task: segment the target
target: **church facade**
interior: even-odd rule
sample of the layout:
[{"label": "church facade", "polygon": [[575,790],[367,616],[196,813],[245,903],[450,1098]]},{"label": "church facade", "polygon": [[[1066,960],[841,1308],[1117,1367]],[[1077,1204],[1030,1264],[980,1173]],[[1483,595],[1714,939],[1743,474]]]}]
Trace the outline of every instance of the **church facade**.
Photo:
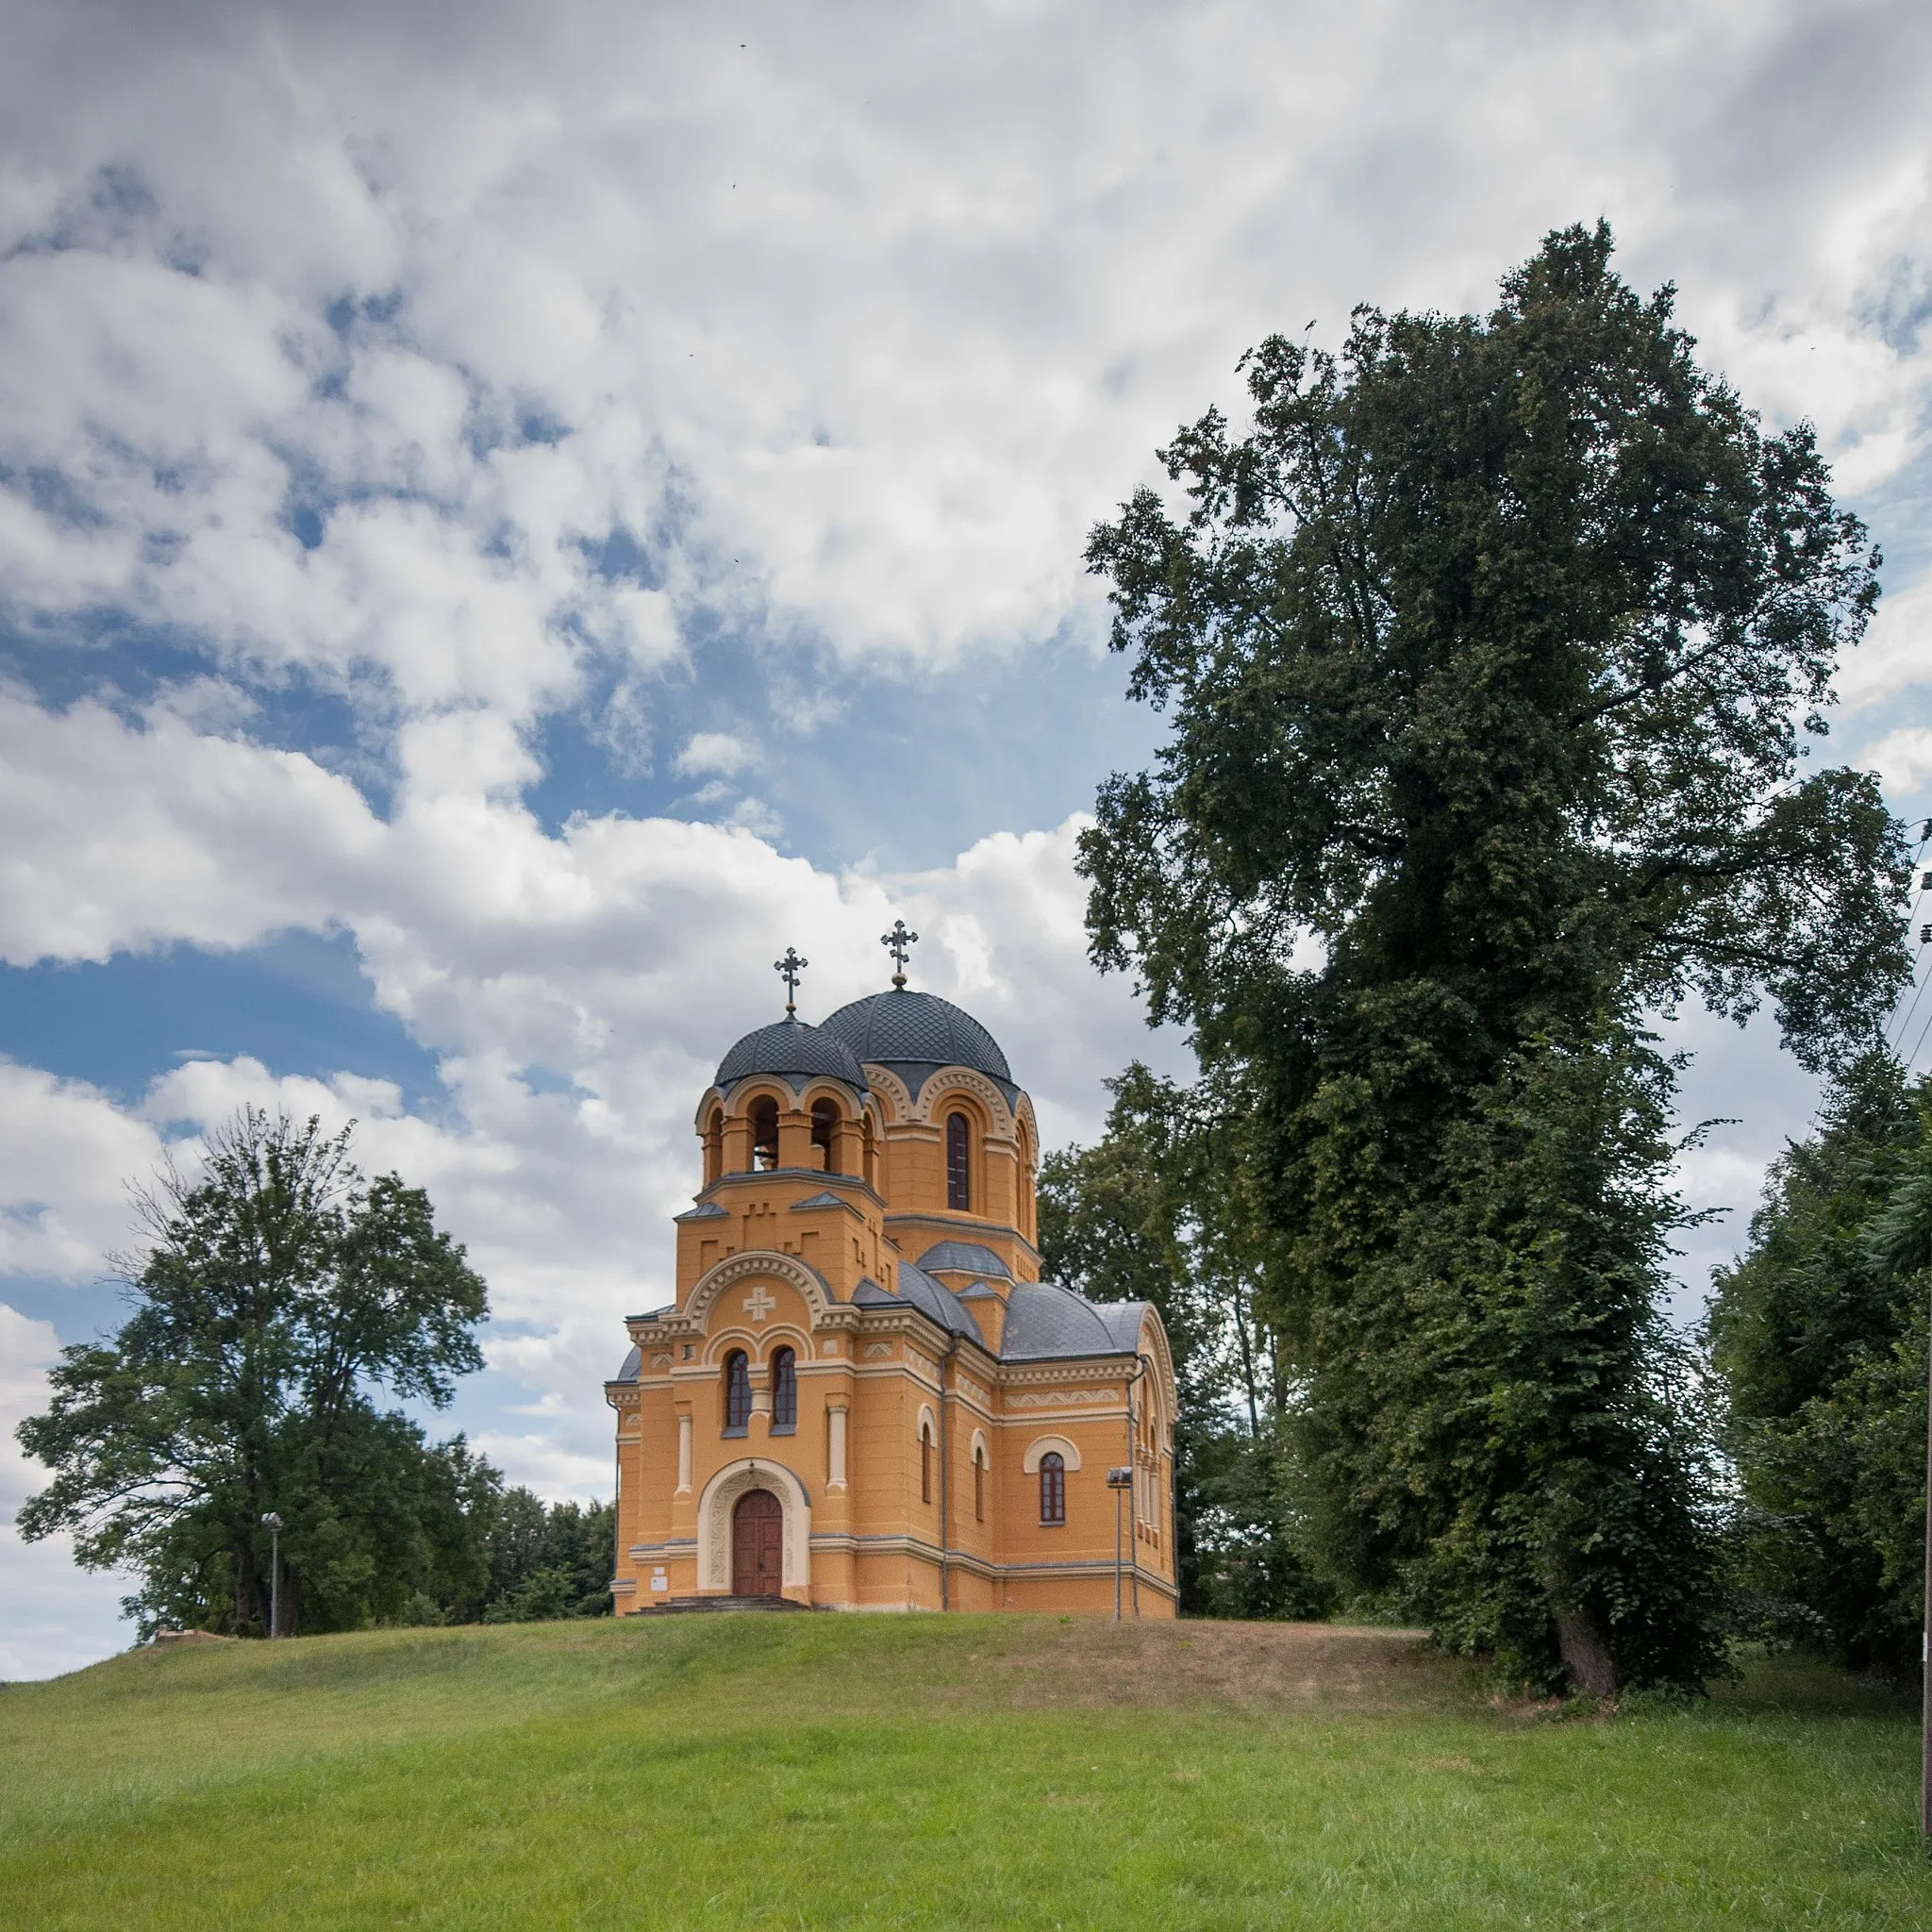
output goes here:
[{"label": "church facade", "polygon": [[853,1610],[973,1609],[1174,1615],[1173,1367],[1159,1316],[1145,1303],[1096,1304],[1040,1278],[1034,1190],[1039,1145],[1032,1107],[991,1035],[955,1005],[907,988],[902,969],[890,990],[845,1007],[814,1027],[794,1016],[747,1034],[725,1056],[695,1112],[704,1184],[676,1224],[675,1301],[626,1321],[632,1349],[605,1393],[617,1420],[618,1559],[612,1591],[620,1616],[705,1598],[771,1598]]}]

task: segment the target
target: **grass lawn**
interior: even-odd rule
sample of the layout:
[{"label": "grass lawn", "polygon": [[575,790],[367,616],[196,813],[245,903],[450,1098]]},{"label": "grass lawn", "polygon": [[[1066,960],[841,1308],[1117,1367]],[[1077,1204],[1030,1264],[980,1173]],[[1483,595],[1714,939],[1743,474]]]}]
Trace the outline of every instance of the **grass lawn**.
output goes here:
[{"label": "grass lawn", "polygon": [[1293,1626],[754,1615],[415,1631],[133,1654],[51,1683],[0,1687],[0,1923],[8,1926],[462,1926],[1588,1927],[1932,1925],[1932,1870],[1916,1842],[1916,1714],[1903,1703],[1821,1671],[1766,1664],[1698,1708],[1580,1721],[1490,1702],[1472,1678],[1393,1633]]}]

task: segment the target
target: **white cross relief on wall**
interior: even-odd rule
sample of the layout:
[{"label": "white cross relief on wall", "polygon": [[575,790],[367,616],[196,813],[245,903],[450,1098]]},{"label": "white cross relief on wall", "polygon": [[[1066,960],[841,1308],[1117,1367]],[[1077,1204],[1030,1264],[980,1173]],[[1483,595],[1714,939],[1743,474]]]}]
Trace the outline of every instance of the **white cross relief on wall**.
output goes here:
[{"label": "white cross relief on wall", "polygon": [[760,1284],[745,1299],[742,1305],[745,1311],[755,1323],[760,1322],[777,1307],[776,1299]]}]

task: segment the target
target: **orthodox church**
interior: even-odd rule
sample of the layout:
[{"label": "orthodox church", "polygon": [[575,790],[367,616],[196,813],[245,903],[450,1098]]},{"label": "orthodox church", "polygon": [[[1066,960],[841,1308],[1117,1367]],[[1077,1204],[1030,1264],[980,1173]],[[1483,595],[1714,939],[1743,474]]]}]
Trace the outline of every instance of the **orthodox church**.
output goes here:
[{"label": "orthodox church", "polygon": [[787,951],[787,1016],[733,1044],[695,1110],[704,1177],[692,1208],[675,1217],[675,1302],[626,1321],[632,1348],[605,1395],[617,1419],[618,1615],[737,1597],[858,1610],[993,1609],[1173,1616],[1175,1601],[1172,1493],[1174,1385],[1167,1340],[1154,1307],[1136,1302],[1099,1305],[1040,1278],[1035,1188],[1039,1142],[1032,1107],[990,1032],[957,1006],[907,987],[904,922],[885,938],[896,966],[891,989],[844,1007],[815,1026],[796,1018],[797,954]]}]

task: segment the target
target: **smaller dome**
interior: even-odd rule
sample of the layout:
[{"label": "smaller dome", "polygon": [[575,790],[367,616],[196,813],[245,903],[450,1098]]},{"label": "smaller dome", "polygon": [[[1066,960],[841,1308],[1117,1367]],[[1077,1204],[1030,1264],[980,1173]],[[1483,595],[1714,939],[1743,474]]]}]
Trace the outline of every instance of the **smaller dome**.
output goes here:
[{"label": "smaller dome", "polygon": [[839,1079],[861,1092],[867,1091],[863,1071],[850,1047],[838,1037],[791,1017],[784,1021],[754,1030],[738,1041],[725,1055],[717,1071],[715,1084],[723,1089],[757,1074],[777,1075],[795,1083],[819,1075]]}]

